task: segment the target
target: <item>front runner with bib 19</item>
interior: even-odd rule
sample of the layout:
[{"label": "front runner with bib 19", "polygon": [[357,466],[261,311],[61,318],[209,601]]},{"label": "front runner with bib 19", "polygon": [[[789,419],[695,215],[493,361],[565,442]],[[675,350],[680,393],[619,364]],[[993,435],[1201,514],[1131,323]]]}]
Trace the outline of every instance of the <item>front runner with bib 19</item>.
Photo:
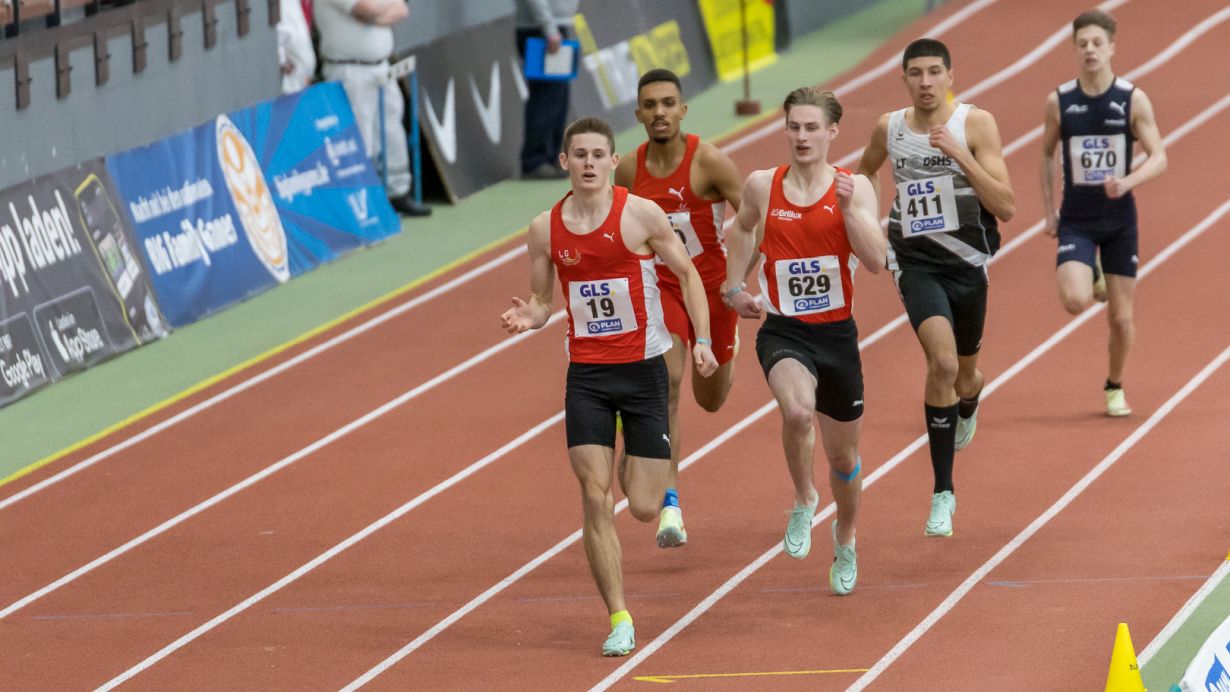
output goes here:
[{"label": "front runner with bib 19", "polygon": [[[1107,414],[1114,417],[1131,414],[1122,385],[1127,356],[1134,339],[1133,298],[1138,259],[1137,207],[1131,190],[1163,173],[1168,162],[1150,101],[1142,90],[1114,74],[1109,60],[1114,52],[1115,19],[1096,9],[1078,16],[1073,23],[1073,46],[1080,64],[1080,76],[1060,86],[1047,97],[1042,145],[1041,177],[1047,235],[1058,236],[1057,277],[1062,305],[1070,314],[1079,314],[1096,300],[1108,300],[1109,362],[1104,392]],[[1056,214],[1054,200],[1055,151],[1062,142],[1064,179],[1062,208]],[[1128,175],[1137,139],[1148,155],[1144,163]]]},{"label": "front runner with bib 19", "polygon": [[654,263],[655,254],[678,276],[684,303],[697,336],[692,355],[701,376],[709,376],[717,369],[709,335],[708,311],[701,279],[663,211],[652,202],[629,194],[626,188],[612,186],[609,178],[618,161],[610,124],[594,117],[574,121],[565,131],[561,164],[569,173],[572,191],[549,211],[541,213],[530,223],[527,240],[531,265],[531,293],[529,302],[513,297],[514,306],[500,316],[505,330],[515,334],[543,327],[550,319],[553,275],[558,271],[569,323],[567,340],[569,360],[565,397],[565,422],[569,459],[582,491],[584,546],[589,565],[610,616],[611,631],[601,650],[605,656],[625,656],[635,648],[634,625],[625,605],[619,543],[614,524],[614,499],[612,486],[617,413],[622,417],[625,457],[617,472],[632,515],[644,523],[655,519],[669,479],[670,440],[667,409],[668,381],[663,354],[672,346],[663,322]]},{"label": "front runner with bib 19", "polygon": [[[786,135],[791,148],[791,164],[753,172],[745,181],[741,205],[728,236],[727,278],[722,287],[724,297],[743,318],[760,318],[763,310],[769,312],[756,337],[756,352],[781,413],[784,452],[796,494],[783,542],[786,554],[799,560],[809,554],[814,513],[819,500],[812,475],[817,420],[829,468],[830,483],[837,509],[832,528],[835,558],[829,569],[829,585],[838,596],[851,593],[858,579],[854,529],[863,486],[858,448],[864,404],[863,383],[857,329],[852,314],[854,270],[861,258],[875,274],[881,267],[887,246],[878,224],[874,189],[866,178],[828,164],[827,153],[837,135],[842,108],[831,92],[810,87],[793,90],[784,101]],[[754,298],[744,287],[752,254],[758,245],[763,262],[759,272],[760,294]]]},{"label": "front runner with bib 19", "polygon": [[903,55],[903,79],[913,106],[881,115],[859,167],[878,186],[877,171],[890,159],[897,193],[889,217],[888,266],[926,357],[927,371],[924,401],[934,485],[925,536],[950,536],[956,504],[952,477],[954,452],[967,446],[975,434],[978,400],[985,378],[977,366],[985,319],[988,279],[986,265],[999,246],[998,220],[1007,221],[1014,215],[1014,199],[996,122],[990,113],[967,104],[950,102],[947,97],[953,83],[950,54],[943,42],[922,38],[908,45]]}]

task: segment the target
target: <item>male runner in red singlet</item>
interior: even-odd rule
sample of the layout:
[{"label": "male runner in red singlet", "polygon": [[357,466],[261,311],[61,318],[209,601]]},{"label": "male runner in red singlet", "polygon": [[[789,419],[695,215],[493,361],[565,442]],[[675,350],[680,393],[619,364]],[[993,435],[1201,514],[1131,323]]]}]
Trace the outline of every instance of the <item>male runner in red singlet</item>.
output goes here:
[{"label": "male runner in red singlet", "polygon": [[[713,145],[681,130],[680,124],[687,111],[678,77],[669,70],[658,68],[646,72],[639,81],[636,117],[644,125],[649,139],[634,152],[622,158],[615,172],[615,185],[629,188],[633,194],[654,201],[665,211],[703,281],[708,302],[714,354],[720,367],[711,377],[699,377],[694,362],[691,382],[694,398],[703,409],[714,413],[724,404],[733,380],[738,315],[721,301],[719,288],[726,271],[723,223],[727,201],[738,211],[742,185],[733,161]],[[661,548],[681,546],[687,542],[677,490],[681,440],[678,411],[681,383],[688,360],[688,349],[695,339],[675,274],[659,263],[658,267],[665,323],[675,348],[665,354],[670,384],[669,412],[671,445],[670,485],[663,498],[656,541]]]},{"label": "male runner in red singlet", "polygon": [[[853,271],[862,260],[874,274],[884,265],[888,243],[878,224],[875,192],[868,178],[828,164],[827,153],[838,132],[842,109],[832,92],[809,86],[792,91],[784,101],[787,138],[791,147],[791,164],[753,172],[745,181],[741,206],[727,238],[729,254],[722,296],[742,317],[757,318],[769,312],[757,335],[756,351],[782,415],[783,447],[795,490],[795,501],[784,539],[785,553],[801,560],[810,551],[812,523],[819,498],[813,479],[815,425],[818,421],[837,512],[832,527],[835,559],[829,570],[829,585],[838,596],[850,593],[856,585],[855,521],[861,496],[861,462],[857,451],[863,408],[863,383],[857,329],[852,315]],[[749,260],[757,246],[763,259],[759,274],[760,294],[754,298],[744,287]]]},{"label": "male runner in red singlet", "polygon": [[582,118],[566,128],[561,163],[569,172],[572,191],[549,211],[539,214],[529,225],[528,244],[531,263],[531,292],[529,302],[513,297],[513,307],[501,315],[504,328],[512,334],[543,327],[551,316],[552,276],[558,270],[569,322],[567,341],[570,362],[565,393],[565,422],[570,463],[581,485],[584,514],[583,537],[590,568],[610,614],[611,631],[602,648],[605,656],[623,656],[635,648],[634,628],[624,602],[619,540],[614,528],[612,483],[617,411],[622,418],[625,456],[618,475],[632,515],[645,523],[657,517],[660,500],[668,484],[670,465],[667,371],[663,356],[672,346],[663,322],[654,263],[655,253],[678,277],[686,307],[697,337],[692,352],[700,376],[710,376],[718,366],[711,350],[707,307],[700,278],[660,207],[610,183],[610,173],[619,161],[610,125],[598,118]]}]

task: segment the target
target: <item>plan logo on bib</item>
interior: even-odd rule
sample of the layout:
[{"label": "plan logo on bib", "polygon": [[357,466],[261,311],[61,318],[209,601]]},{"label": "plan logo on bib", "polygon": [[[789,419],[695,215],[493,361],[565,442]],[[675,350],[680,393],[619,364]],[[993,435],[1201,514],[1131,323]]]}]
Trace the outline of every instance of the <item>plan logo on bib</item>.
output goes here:
[{"label": "plan logo on bib", "polygon": [[218,161],[252,249],[265,267],[279,283],[285,282],[291,277],[288,262],[287,239],[271,193],[252,147],[244,136],[226,115],[219,115],[215,123]]}]

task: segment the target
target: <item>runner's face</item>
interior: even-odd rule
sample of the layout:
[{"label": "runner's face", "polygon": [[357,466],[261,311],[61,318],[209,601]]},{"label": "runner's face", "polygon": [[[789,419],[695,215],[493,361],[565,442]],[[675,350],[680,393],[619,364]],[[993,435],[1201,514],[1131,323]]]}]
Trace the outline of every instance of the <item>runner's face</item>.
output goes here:
[{"label": "runner's face", "polygon": [[656,143],[665,143],[679,136],[681,122],[688,109],[679,91],[673,83],[664,81],[646,84],[639,92],[636,113],[637,120],[643,124],[650,139]]},{"label": "runner's face", "polygon": [[837,134],[837,126],[828,124],[824,111],[817,106],[805,105],[794,105],[788,113],[786,120],[786,134],[791,147],[792,161],[797,164],[804,164],[826,161],[829,145]]},{"label": "runner's face", "polygon": [[1111,57],[1114,53],[1114,42],[1104,28],[1097,26],[1086,26],[1075,33],[1073,43],[1077,59],[1083,71],[1090,74],[1096,73],[1109,67]]},{"label": "runner's face", "polygon": [[915,108],[922,111],[933,111],[943,105],[953,82],[951,70],[945,67],[942,58],[930,56],[911,59],[907,65],[903,77]]},{"label": "runner's face", "polygon": [[605,135],[597,133],[583,133],[572,136],[568,150],[560,154],[562,165],[569,171],[572,188],[576,192],[602,190],[609,184],[611,172],[618,163],[619,156],[611,152],[610,142]]}]

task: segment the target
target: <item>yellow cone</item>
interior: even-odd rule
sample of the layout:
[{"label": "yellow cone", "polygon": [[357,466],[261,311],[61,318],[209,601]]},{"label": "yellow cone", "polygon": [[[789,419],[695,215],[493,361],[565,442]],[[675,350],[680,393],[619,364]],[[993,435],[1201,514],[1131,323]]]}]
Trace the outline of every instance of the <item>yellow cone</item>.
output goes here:
[{"label": "yellow cone", "polygon": [[1126,623],[1119,623],[1112,654],[1105,692],[1147,692],[1142,680],[1137,660]]}]

